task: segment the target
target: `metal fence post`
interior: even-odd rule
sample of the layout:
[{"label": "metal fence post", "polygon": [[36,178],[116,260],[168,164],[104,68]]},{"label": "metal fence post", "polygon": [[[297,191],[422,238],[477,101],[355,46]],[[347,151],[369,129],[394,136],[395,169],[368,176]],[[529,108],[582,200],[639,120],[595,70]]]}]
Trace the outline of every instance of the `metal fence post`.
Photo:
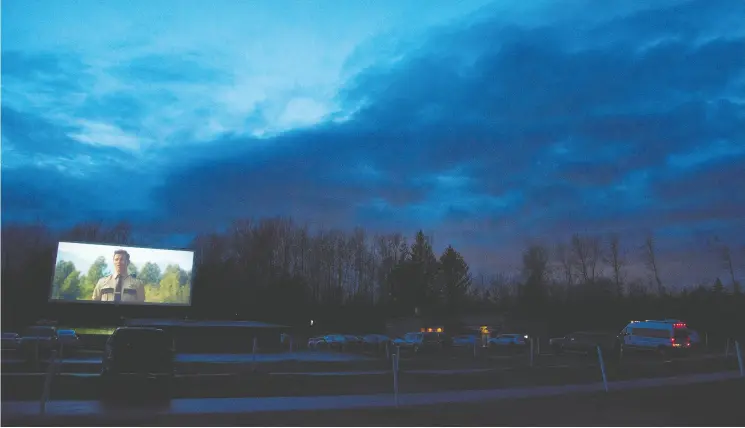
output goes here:
[{"label": "metal fence post", "polygon": [[37,337],[35,341],[35,351],[34,364],[37,372],[40,368],[40,357],[39,342],[39,338]]},{"label": "metal fence post", "polygon": [[727,338],[725,350],[725,357],[726,359],[729,355],[730,347],[730,340],[731,339]]},{"label": "metal fence post", "polygon": [[531,336],[530,341],[530,347],[529,351],[530,355],[529,357],[530,361],[530,367],[533,367],[534,363],[534,340]]},{"label": "metal fence post", "polygon": [[40,414],[45,414],[46,410],[46,403],[48,400],[50,393],[52,379],[55,369],[56,362],[57,358],[57,354],[56,350],[51,350],[50,363],[47,372],[44,384],[42,395],[40,402]]},{"label": "metal fence post", "polygon": [[738,361],[739,368],[741,377],[745,377],[745,370],[743,366],[743,361],[740,346],[739,341],[735,341],[735,348]]},{"label": "metal fence post", "polygon": [[257,341],[257,337],[254,336],[253,338],[252,355],[252,370],[255,371],[256,367],[256,361]]},{"label": "metal fence post", "polygon": [[606,374],[603,357],[601,349],[599,345],[596,346],[599,362],[599,363],[601,370],[604,387],[605,391],[608,392],[608,387]]},{"label": "metal fence post", "polygon": [[397,408],[399,404],[398,390],[399,392],[399,364],[400,356],[399,349],[397,346],[397,350],[393,357],[393,366],[394,388],[394,401]]}]

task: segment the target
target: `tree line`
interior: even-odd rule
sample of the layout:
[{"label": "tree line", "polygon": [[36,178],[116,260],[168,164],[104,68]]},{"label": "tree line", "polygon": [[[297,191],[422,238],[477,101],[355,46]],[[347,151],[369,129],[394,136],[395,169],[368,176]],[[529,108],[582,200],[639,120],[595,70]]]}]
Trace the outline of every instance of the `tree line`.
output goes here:
[{"label": "tree line", "polygon": [[[576,234],[567,242],[551,246],[534,244],[524,249],[520,274],[473,275],[462,255],[450,245],[440,254],[435,254],[430,239],[420,230],[411,241],[399,233],[369,235],[363,230],[313,230],[288,218],[246,219],[233,222],[225,231],[198,235],[190,245],[194,253],[192,317],[259,319],[301,323],[315,316],[342,324],[344,319],[381,319],[419,314],[448,317],[477,312],[510,314],[515,319],[538,320],[556,330],[580,328],[590,320],[599,328],[614,328],[631,318],[684,317],[710,328],[730,328],[738,322],[744,326],[745,300],[736,276],[736,253],[721,243],[717,247],[729,278],[716,278],[693,289],[679,290],[666,284],[660,270],[654,238],[650,233],[639,250],[647,266],[649,280],[628,275],[629,254],[624,251],[619,234],[605,237]],[[46,297],[57,240],[148,246],[126,222],[109,228],[100,223],[84,223],[56,236],[43,226],[2,225],[3,318],[13,315],[12,302],[23,302],[32,308]],[[82,290],[90,286],[90,271],[77,286]],[[67,289],[62,281],[60,291]]]},{"label": "tree line", "polygon": [[[139,271],[134,263],[130,263],[128,267],[128,273],[138,278],[144,283],[146,302],[153,303],[188,304],[191,290],[191,271],[188,272],[175,265],[168,265],[163,273],[160,266],[154,263],[146,262]],[[92,263],[85,273],[81,273],[71,261],[60,260],[56,264],[52,283],[51,298],[55,300],[78,301],[87,301],[91,299],[95,287],[99,280],[110,273],[106,258],[101,256]]]}]

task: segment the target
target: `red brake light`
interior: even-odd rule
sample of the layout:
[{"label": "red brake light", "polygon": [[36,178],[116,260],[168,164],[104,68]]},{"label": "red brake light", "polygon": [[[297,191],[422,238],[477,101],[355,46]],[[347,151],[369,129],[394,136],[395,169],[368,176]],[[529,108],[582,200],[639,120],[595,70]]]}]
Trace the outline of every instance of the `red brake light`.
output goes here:
[{"label": "red brake light", "polygon": [[671,343],[675,343],[675,338],[671,338]]}]

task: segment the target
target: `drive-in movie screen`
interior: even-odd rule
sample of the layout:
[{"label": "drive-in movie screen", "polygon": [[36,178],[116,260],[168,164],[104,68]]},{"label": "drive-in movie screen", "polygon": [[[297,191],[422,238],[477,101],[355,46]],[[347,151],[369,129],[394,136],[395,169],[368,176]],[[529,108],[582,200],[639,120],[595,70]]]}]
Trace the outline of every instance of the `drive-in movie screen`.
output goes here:
[{"label": "drive-in movie screen", "polygon": [[50,301],[73,302],[88,302],[136,304],[190,305],[192,280],[193,252],[189,251],[64,242],[59,242],[55,267],[50,293]]}]

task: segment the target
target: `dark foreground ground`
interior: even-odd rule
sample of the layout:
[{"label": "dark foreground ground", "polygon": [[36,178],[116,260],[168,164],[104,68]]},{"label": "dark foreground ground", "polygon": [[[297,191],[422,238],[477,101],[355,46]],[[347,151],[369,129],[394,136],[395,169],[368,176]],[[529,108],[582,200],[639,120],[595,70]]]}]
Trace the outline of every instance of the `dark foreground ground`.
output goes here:
[{"label": "dark foreground ground", "polygon": [[[201,364],[197,370],[189,370],[175,379],[171,398],[279,397],[392,393],[393,377],[386,360],[373,360],[367,361],[293,362],[282,367],[262,363],[254,373],[250,364]],[[474,359],[463,356],[453,358],[432,356],[402,360],[400,365],[399,388],[400,393],[412,393],[453,390],[508,388],[535,386],[599,383],[602,379],[598,364],[593,359],[568,355],[561,357],[546,356],[536,360],[535,367],[529,367],[527,358]],[[608,364],[606,368],[608,382],[644,378],[657,378],[738,370],[737,361],[733,358],[692,358],[665,360],[648,357],[628,360],[623,364]],[[50,400],[96,400],[101,396],[100,363],[90,368],[92,373],[62,373],[54,378],[51,384]],[[38,400],[41,396],[45,379],[43,373],[8,373],[3,366],[2,383],[2,401]],[[138,395],[141,388],[132,388],[131,395]],[[77,364],[71,364],[61,370],[70,371]],[[288,372],[275,372],[271,369],[284,369]]]},{"label": "dark foreground ground", "polygon": [[[194,426],[439,426],[742,426],[744,421],[743,402],[745,395],[745,381],[740,379],[732,381],[606,393],[576,394],[536,399],[506,400],[473,404],[459,404],[387,409],[321,411],[271,412],[240,415],[179,415],[157,416],[127,421],[127,425]],[[117,426],[116,421],[65,418],[64,426]],[[60,425],[53,420],[44,419],[39,425]],[[14,421],[2,421],[5,426]]]}]

